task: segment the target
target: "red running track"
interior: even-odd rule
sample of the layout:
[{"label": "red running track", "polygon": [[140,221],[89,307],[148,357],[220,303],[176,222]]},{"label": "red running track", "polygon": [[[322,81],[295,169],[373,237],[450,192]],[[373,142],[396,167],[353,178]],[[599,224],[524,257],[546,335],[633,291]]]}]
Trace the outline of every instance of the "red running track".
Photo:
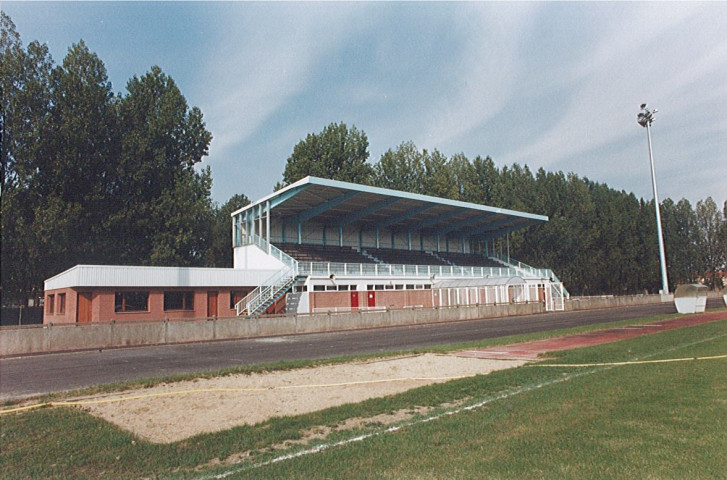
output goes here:
[{"label": "red running track", "polygon": [[485,349],[472,350],[457,352],[457,356],[473,358],[519,360],[537,360],[539,355],[549,352],[567,350],[585,347],[622,340],[659,332],[698,325],[705,323],[727,319],[727,311],[687,315],[661,321],[644,324],[594,331],[588,333],[502,346]]}]

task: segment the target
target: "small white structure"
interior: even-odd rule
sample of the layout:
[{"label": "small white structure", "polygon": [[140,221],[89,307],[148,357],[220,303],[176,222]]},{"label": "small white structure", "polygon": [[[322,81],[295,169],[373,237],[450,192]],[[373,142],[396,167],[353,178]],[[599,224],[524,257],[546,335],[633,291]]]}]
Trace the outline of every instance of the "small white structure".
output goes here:
[{"label": "small white structure", "polygon": [[678,313],[686,314],[687,313],[700,313],[705,311],[706,306],[708,289],[705,285],[697,284],[687,284],[678,286],[674,294],[674,302]]}]

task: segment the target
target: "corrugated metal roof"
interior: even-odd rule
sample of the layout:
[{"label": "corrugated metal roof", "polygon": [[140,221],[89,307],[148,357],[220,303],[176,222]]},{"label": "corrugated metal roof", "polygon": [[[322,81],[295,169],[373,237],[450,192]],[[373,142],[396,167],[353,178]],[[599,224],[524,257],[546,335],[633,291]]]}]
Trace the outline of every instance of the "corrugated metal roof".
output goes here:
[{"label": "corrugated metal roof", "polygon": [[45,281],[45,290],[52,290],[60,288],[83,287],[203,287],[244,286],[257,286],[262,284],[276,272],[275,270],[259,270],[224,268],[166,267],[136,266],[82,265],[78,265]]},{"label": "corrugated metal roof", "polygon": [[500,231],[511,231],[549,220],[546,216],[412,193],[313,177],[309,176],[235,212],[233,216],[247,212],[258,212],[261,207],[266,208],[269,201],[271,220],[290,224],[300,219],[326,225],[353,224],[365,227],[383,226],[394,231],[415,231],[423,233],[445,233],[471,235]]}]

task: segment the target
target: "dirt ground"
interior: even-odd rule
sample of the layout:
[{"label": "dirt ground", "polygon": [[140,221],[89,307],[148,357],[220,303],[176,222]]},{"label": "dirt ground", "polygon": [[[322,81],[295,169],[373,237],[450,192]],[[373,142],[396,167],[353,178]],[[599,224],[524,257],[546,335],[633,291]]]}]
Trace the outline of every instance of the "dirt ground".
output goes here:
[{"label": "dirt ground", "polygon": [[155,387],[81,399],[84,409],[152,442],[163,443],[177,441],[201,433],[219,431],[242,425],[252,425],[274,417],[296,415],[398,393],[417,387],[519,366],[526,362],[519,360],[494,360],[475,358],[463,358],[452,355],[425,354],[414,356],[262,374],[239,375],[159,385]]}]

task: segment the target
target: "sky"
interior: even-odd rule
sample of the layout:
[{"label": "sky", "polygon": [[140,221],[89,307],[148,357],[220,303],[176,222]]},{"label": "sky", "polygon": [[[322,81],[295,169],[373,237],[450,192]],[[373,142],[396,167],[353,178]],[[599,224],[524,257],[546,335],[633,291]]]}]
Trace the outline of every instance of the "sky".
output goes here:
[{"label": "sky", "polygon": [[255,200],[272,192],[296,143],[332,123],[342,122],[367,133],[371,164],[376,163],[384,152],[410,140],[420,149],[438,150],[446,155],[490,156],[498,167],[517,163],[539,170],[571,172],[647,200],[653,199],[646,130],[635,122],[642,102],[659,109],[651,131],[659,200],[687,198],[692,204],[711,196],[721,208],[727,195],[727,3],[453,2],[434,3],[346,2],[10,2],[3,0],[0,6],[12,19],[25,45],[34,39],[47,44],[58,65],[70,46],[82,39],[105,63],[114,91],[125,94],[127,81],[157,65],[175,80],[190,106],[199,106],[213,139],[202,165],[212,168],[214,199],[221,203],[240,192]]}]

